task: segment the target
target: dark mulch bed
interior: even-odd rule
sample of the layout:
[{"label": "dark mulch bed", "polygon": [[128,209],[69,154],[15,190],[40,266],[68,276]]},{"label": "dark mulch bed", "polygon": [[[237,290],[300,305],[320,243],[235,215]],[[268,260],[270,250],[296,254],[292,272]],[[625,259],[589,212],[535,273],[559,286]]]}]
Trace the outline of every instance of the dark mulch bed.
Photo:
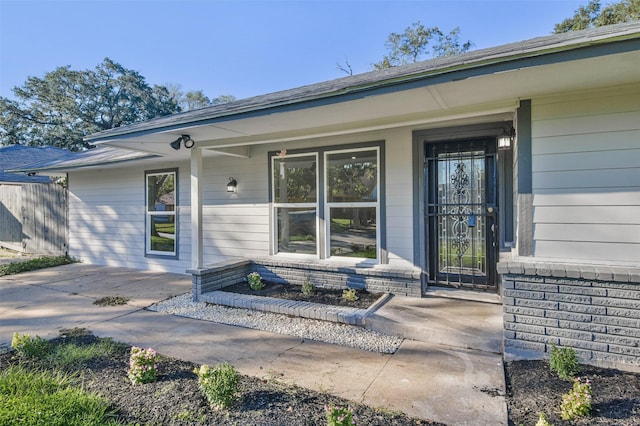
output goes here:
[{"label": "dark mulch bed", "polygon": [[[196,376],[193,372],[196,364],[162,356],[158,366],[160,374],[158,382],[141,385],[132,385],[126,375],[130,350],[130,346],[120,345],[115,355],[91,360],[74,371],[80,371],[79,381],[85,389],[99,394],[111,401],[117,413],[116,419],[124,424],[157,425],[295,425],[305,426],[326,424],[324,404],[353,407],[360,425],[438,425],[431,422],[409,418],[405,414],[378,410],[340,398],[299,387],[284,384],[273,378],[264,380],[246,376],[241,377],[241,395],[236,404],[228,410],[218,411],[211,410],[199,390]],[[90,345],[98,340],[93,335],[53,339],[54,345],[64,341]],[[0,354],[0,365],[2,369],[17,361],[14,351]],[[42,363],[30,362],[32,367],[43,367]]]},{"label": "dark mulch bed", "polygon": [[536,425],[540,411],[544,413],[550,423],[557,425],[603,425],[636,426],[640,425],[640,374],[636,374],[584,365],[580,374],[581,379],[588,378],[592,384],[592,417],[569,421],[561,420],[560,413],[561,395],[572,389],[573,383],[559,378],[550,370],[548,361],[537,360],[535,361],[518,361],[506,363],[505,369],[507,384],[507,401],[509,413],[510,425]]},{"label": "dark mulch bed", "polygon": [[[324,406],[328,404],[353,407],[358,417],[358,425],[430,425],[439,424],[410,418],[401,413],[379,410],[323,393],[285,384],[275,378],[259,379],[242,375],[240,399],[229,410],[214,411],[209,408],[197,385],[197,378],[193,371],[196,364],[162,356],[158,366],[160,374],[158,382],[144,385],[132,385],[126,377],[130,346],[119,344],[114,354],[107,357],[95,358],[67,371],[79,373],[78,383],[88,390],[102,395],[112,402],[112,407],[116,412],[116,419],[125,424],[205,425],[326,425]],[[552,425],[603,425],[640,426],[640,375],[584,365],[580,377],[589,378],[593,387],[593,416],[571,422],[560,420],[561,395],[569,391],[573,383],[558,378],[549,370],[548,361],[517,361],[505,363],[509,425],[534,426],[539,412],[543,412]],[[35,368],[51,368],[45,361],[20,361],[12,351],[0,354],[0,369],[19,362]],[[99,338],[89,335],[75,335],[52,340],[53,345],[71,341],[78,345],[95,343]]]},{"label": "dark mulch bed", "polygon": [[355,292],[358,298],[356,301],[349,301],[343,298],[343,290],[319,288],[315,288],[315,294],[307,295],[302,292],[302,286],[291,284],[283,284],[263,281],[265,287],[260,290],[253,290],[246,281],[230,286],[224,287],[221,291],[251,295],[277,298],[291,300],[301,301],[331,305],[343,306],[366,309],[379,299],[384,293],[375,293],[369,292],[363,289],[359,289]]}]

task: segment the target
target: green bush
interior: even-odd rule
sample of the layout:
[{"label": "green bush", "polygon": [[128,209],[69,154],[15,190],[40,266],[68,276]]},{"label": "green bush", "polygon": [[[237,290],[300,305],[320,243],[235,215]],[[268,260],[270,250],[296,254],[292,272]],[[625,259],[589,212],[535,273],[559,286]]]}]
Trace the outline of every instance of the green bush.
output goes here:
[{"label": "green bush", "polygon": [[0,372],[0,425],[38,425],[81,426],[116,425],[109,403],[106,399],[93,395],[73,386],[74,377],[59,372],[39,371],[30,371],[18,366],[10,366]]},{"label": "green bush", "polygon": [[550,424],[547,419],[544,413],[540,411],[538,420],[535,425],[536,426],[555,426],[551,424]]},{"label": "green bush", "polygon": [[567,393],[562,395],[561,414],[561,418],[564,420],[572,420],[578,417],[585,417],[590,416],[592,407],[592,390],[590,381],[587,379],[583,384],[578,377],[574,381],[573,389]]},{"label": "green bush", "polygon": [[48,341],[38,336],[32,337],[28,334],[20,334],[15,331],[12,338],[11,347],[17,351],[18,355],[25,358],[37,358],[41,359],[47,356],[50,350],[50,345]]},{"label": "green bush", "polygon": [[325,411],[327,422],[327,426],[348,426],[356,424],[356,418],[353,411],[352,407],[338,407],[331,405],[325,405]]},{"label": "green bush", "polygon": [[264,284],[261,277],[259,273],[255,272],[248,274],[247,278],[249,285],[252,290],[256,291],[260,290],[264,288]]},{"label": "green bush", "polygon": [[343,290],[342,298],[348,301],[354,301],[358,300],[358,298],[356,294],[356,290],[354,289],[347,289]]},{"label": "green bush", "polygon": [[0,276],[10,275],[51,267],[74,263],[74,259],[68,256],[60,256],[56,257],[41,257],[19,262],[10,263],[5,265],[0,265]]},{"label": "green bush", "polygon": [[132,384],[143,384],[155,382],[157,380],[158,370],[157,362],[159,357],[156,351],[152,348],[144,349],[133,345],[130,352],[129,367],[127,374]]},{"label": "green bush", "polygon": [[215,410],[226,408],[230,406],[236,401],[240,376],[236,370],[230,363],[217,364],[213,369],[207,365],[203,365],[198,369],[194,370],[198,377],[198,383],[201,390],[211,407]]},{"label": "green bush", "polygon": [[553,343],[550,353],[550,369],[556,373],[561,379],[568,380],[573,379],[580,370],[580,366],[575,352],[572,348],[566,347],[559,348]]},{"label": "green bush", "polygon": [[311,295],[315,293],[316,289],[314,285],[311,281],[310,278],[306,278],[302,286],[301,290],[304,295]]}]

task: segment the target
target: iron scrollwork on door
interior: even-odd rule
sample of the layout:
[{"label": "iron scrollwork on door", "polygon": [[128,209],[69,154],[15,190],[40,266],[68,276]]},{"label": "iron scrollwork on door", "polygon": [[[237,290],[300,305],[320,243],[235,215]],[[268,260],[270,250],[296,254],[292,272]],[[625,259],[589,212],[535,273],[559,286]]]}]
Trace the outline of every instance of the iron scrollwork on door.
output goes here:
[{"label": "iron scrollwork on door", "polygon": [[453,236],[451,243],[455,251],[460,263],[462,258],[469,248],[471,240],[469,234],[469,218],[471,211],[469,205],[470,201],[470,178],[466,171],[464,162],[460,162],[456,164],[456,169],[451,177],[452,189],[452,200],[453,206],[451,206],[448,213],[452,216],[453,222],[452,226]]}]

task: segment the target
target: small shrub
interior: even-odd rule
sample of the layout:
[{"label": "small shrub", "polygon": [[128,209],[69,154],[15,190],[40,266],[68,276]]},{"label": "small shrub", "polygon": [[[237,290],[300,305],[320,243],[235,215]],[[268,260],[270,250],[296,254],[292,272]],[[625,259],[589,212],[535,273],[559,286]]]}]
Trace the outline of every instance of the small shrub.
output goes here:
[{"label": "small shrub", "polygon": [[131,349],[128,373],[128,377],[133,384],[142,384],[154,382],[157,380],[157,364],[158,356],[156,351],[152,348],[144,349],[134,346]]},{"label": "small shrub", "polygon": [[264,284],[260,275],[258,272],[253,272],[248,275],[247,278],[249,285],[250,286],[252,290],[256,291],[260,290],[264,288]]},{"label": "small shrub", "polygon": [[302,286],[301,290],[304,295],[310,295],[315,294],[316,290],[315,285],[311,282],[310,278],[307,277],[302,285]]},{"label": "small shrub", "polygon": [[562,396],[561,413],[561,418],[564,420],[572,420],[578,417],[585,417],[590,416],[592,407],[592,390],[590,381],[587,379],[583,384],[579,378],[574,379],[573,389]]},{"label": "small shrub", "polygon": [[550,352],[550,369],[556,373],[562,380],[572,380],[580,370],[580,366],[575,352],[572,348],[566,347],[559,348],[554,344],[552,344],[552,348]]},{"label": "small shrub", "polygon": [[347,289],[343,290],[342,298],[348,301],[354,301],[358,300],[358,298],[356,294],[356,290],[354,289]]},{"label": "small shrub", "polygon": [[327,426],[339,426],[356,425],[356,417],[351,407],[339,407],[331,405],[325,405],[325,412],[327,420]]},{"label": "small shrub", "polygon": [[540,411],[538,420],[535,425],[536,426],[554,426],[554,425],[549,423],[544,413]]},{"label": "small shrub", "polygon": [[198,377],[198,383],[201,390],[211,407],[215,410],[226,408],[232,405],[235,401],[237,396],[240,377],[237,371],[231,364],[225,363],[217,365],[213,368],[207,365],[203,365],[198,369],[194,370]]},{"label": "small shrub", "polygon": [[15,331],[12,338],[11,347],[17,351],[18,355],[24,358],[43,358],[49,354],[50,349],[50,345],[48,341],[38,336],[32,337],[28,334],[20,334]]}]

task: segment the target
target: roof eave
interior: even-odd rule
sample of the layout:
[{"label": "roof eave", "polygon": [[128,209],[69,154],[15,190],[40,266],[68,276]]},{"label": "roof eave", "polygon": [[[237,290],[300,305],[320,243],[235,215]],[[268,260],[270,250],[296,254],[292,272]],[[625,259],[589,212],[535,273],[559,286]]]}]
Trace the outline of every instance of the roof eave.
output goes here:
[{"label": "roof eave", "polygon": [[[283,98],[275,101],[253,104],[243,107],[214,112],[208,115],[202,113],[195,115],[191,112],[183,113],[186,118],[168,123],[162,123],[169,117],[174,118],[177,116],[167,116],[115,129],[108,130],[87,136],[84,140],[91,143],[98,143],[164,131],[176,130],[188,126],[195,126],[228,120],[269,114],[278,111],[285,111],[292,107],[303,108],[305,104],[313,105],[330,99],[337,103],[344,98],[367,94],[371,92],[389,89],[419,81],[429,84],[429,79],[438,82],[438,77],[447,76],[449,80],[456,80],[458,75],[470,71],[502,65],[508,67],[510,63],[514,69],[519,67],[519,61],[553,55],[570,54],[565,60],[575,59],[570,53],[596,46],[610,45],[631,40],[640,40],[640,34],[636,25],[628,29],[612,34],[608,33],[551,44],[541,48],[535,47],[507,53],[485,56],[481,54],[482,50],[460,55],[460,60],[441,67],[437,67],[437,60],[426,61],[425,63],[435,62],[435,67],[361,84],[350,85],[334,90],[295,97]],[[157,126],[148,126],[155,121],[159,122]]]}]

